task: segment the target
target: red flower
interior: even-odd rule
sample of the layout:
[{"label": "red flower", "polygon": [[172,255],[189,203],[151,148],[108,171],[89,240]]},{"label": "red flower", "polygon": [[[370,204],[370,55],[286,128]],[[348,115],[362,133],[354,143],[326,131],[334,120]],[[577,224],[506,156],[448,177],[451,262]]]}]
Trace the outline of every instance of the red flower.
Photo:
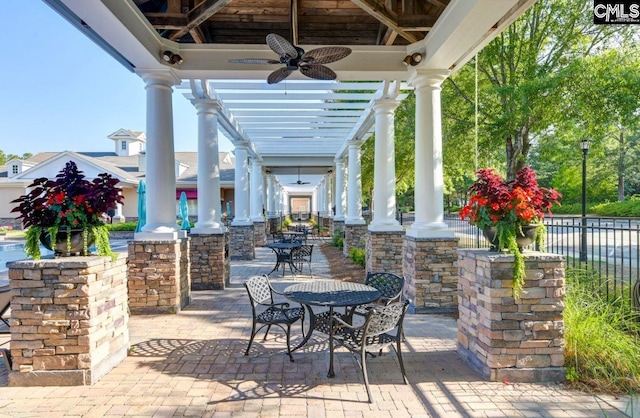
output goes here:
[{"label": "red flower", "polygon": [[546,215],[550,215],[553,204],[559,204],[561,194],[555,190],[539,187],[535,173],[530,167],[525,167],[517,172],[516,177],[513,181],[506,181],[492,169],[482,169],[477,171],[478,179],[468,190],[472,193],[467,205],[460,210],[459,214],[462,219],[468,219],[471,224],[483,229],[493,226],[500,222],[527,224],[538,222]]}]

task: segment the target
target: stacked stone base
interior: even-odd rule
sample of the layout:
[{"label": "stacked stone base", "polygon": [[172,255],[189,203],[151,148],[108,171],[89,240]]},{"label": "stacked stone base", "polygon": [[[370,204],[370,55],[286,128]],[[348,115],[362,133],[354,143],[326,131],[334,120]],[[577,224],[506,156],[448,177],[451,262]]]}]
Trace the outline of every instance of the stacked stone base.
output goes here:
[{"label": "stacked stone base", "polygon": [[227,283],[230,272],[230,266],[228,254],[228,235],[224,234],[190,234],[190,262],[191,290],[223,290]]},{"label": "stacked stone base", "polygon": [[415,313],[449,313],[456,312],[458,308],[458,269],[457,264],[458,256],[456,251],[458,238],[417,238],[405,235],[403,245],[403,269],[405,281],[405,296],[411,301],[410,310]]},{"label": "stacked stone base", "polygon": [[96,382],[126,358],[129,347],[127,296],[126,257],[121,255],[113,261],[110,257],[73,257],[32,261],[18,261],[9,264],[9,276],[12,290],[11,313],[10,321],[12,368],[8,376],[9,386],[65,386],[90,385]]},{"label": "stacked stone base", "polygon": [[486,378],[492,381],[527,382],[564,381],[564,327],[563,314],[565,287],[563,257],[559,255],[534,252],[525,252],[526,274],[525,286],[517,300],[513,296],[513,256],[505,253],[493,253],[486,250],[459,250],[458,264],[460,268],[458,338],[458,352],[466,361]]},{"label": "stacked stone base", "polygon": [[256,247],[263,246],[267,243],[267,233],[266,222],[257,222],[253,221],[254,229],[254,244]]},{"label": "stacked stone base", "polygon": [[369,231],[367,235],[366,248],[366,272],[383,272],[392,273],[401,276],[403,275],[403,243],[404,231],[383,232]]},{"label": "stacked stone base", "polygon": [[247,226],[229,226],[229,232],[230,247],[229,249],[231,260],[251,260],[255,259],[254,231],[254,227],[252,224]]},{"label": "stacked stone base", "polygon": [[128,271],[129,305],[131,314],[158,314],[177,313],[191,302],[189,264],[189,238],[174,240],[160,240],[154,241],[148,240],[130,241],[128,247],[129,260],[128,265]]},{"label": "stacked stone base", "polygon": [[347,257],[349,256],[349,252],[352,248],[356,248],[365,249],[366,245],[367,233],[367,225],[363,224],[345,224],[345,234],[343,242],[343,254]]}]

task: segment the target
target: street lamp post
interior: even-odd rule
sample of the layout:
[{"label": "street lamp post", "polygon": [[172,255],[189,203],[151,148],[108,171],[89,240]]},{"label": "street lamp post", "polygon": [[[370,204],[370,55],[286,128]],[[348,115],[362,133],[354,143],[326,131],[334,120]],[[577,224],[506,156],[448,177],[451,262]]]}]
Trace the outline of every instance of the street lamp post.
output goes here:
[{"label": "street lamp post", "polygon": [[580,262],[587,262],[587,234],[586,211],[586,179],[587,157],[592,141],[591,139],[586,138],[582,138],[580,142],[580,147],[582,151],[582,208],[581,231],[581,241],[579,257]]}]

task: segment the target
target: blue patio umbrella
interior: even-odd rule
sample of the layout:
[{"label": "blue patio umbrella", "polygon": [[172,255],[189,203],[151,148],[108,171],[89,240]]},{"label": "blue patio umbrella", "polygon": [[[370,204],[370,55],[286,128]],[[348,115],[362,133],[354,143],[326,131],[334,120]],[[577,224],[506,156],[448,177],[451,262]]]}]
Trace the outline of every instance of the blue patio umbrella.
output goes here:
[{"label": "blue patio umbrella", "polygon": [[146,223],[146,185],[144,180],[140,180],[137,191],[138,195],[138,223],[136,228],[136,232],[141,232],[142,228]]},{"label": "blue patio umbrella", "polygon": [[189,213],[186,193],[183,191],[180,196],[179,203],[179,213],[182,221],[181,225],[181,229],[189,231],[190,229]]},{"label": "blue patio umbrella", "polygon": [[230,202],[226,202],[226,208],[227,216],[230,217],[232,216],[231,207]]}]

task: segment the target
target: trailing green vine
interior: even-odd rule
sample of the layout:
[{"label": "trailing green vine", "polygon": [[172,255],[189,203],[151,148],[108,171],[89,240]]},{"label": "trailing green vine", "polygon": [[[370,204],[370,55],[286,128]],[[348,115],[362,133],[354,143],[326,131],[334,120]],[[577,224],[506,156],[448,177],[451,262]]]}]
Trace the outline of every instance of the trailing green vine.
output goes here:
[{"label": "trailing green vine", "polygon": [[497,222],[496,228],[499,246],[500,249],[505,248],[514,256],[513,281],[513,292],[514,298],[518,299],[521,292],[524,287],[526,274],[524,258],[517,242],[517,235],[519,232],[522,236],[522,229],[521,225],[513,223],[507,223]]}]

